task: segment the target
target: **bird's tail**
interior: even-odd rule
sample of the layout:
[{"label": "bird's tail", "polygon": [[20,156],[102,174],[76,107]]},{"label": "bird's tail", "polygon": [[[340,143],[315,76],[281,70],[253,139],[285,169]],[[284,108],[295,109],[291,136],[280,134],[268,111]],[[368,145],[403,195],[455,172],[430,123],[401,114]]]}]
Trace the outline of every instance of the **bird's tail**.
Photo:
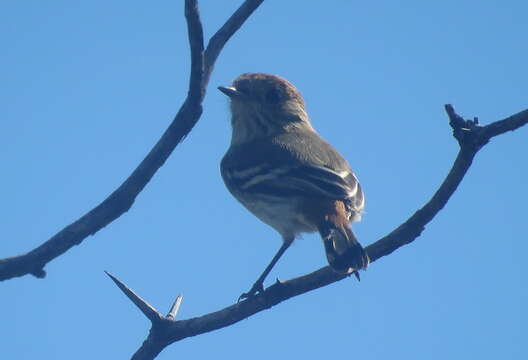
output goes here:
[{"label": "bird's tail", "polygon": [[326,221],[318,227],[323,241],[328,261],[333,270],[341,274],[349,274],[353,272],[359,280],[357,270],[366,269],[370,262],[369,256],[354,235],[348,225],[338,225],[330,221]]}]

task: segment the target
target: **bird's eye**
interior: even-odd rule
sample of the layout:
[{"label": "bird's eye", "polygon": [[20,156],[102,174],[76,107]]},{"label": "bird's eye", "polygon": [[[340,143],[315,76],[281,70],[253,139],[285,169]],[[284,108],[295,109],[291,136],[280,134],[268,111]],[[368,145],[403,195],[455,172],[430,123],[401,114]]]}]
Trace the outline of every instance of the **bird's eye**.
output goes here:
[{"label": "bird's eye", "polygon": [[268,104],[276,104],[280,102],[280,95],[278,91],[274,89],[270,89],[266,94],[265,99]]},{"label": "bird's eye", "polygon": [[241,92],[242,93],[247,95],[249,92],[249,90],[245,84],[241,84],[236,86],[237,91]]}]

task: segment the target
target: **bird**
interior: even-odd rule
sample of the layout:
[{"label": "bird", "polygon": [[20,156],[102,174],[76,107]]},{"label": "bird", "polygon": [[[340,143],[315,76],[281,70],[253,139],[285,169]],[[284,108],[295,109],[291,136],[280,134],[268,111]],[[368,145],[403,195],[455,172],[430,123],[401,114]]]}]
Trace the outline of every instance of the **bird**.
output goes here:
[{"label": "bird", "polygon": [[282,236],[282,245],[250,289],[239,297],[239,301],[256,296],[264,291],[263,283],[269,273],[294,240],[302,233],[319,232],[329,265],[336,273],[349,275],[353,273],[359,279],[358,270],[365,270],[370,262],[369,256],[352,232],[351,223],[360,220],[365,204],[365,198],[358,179],[348,163],[339,152],[316,132],[307,114],[304,100],[297,88],[287,80],[277,75],[262,73],[244,73],[236,78],[230,86],[218,86],[219,90],[229,97],[231,114],[231,143],[220,164],[221,175],[228,190],[243,206],[259,219],[276,230]]}]

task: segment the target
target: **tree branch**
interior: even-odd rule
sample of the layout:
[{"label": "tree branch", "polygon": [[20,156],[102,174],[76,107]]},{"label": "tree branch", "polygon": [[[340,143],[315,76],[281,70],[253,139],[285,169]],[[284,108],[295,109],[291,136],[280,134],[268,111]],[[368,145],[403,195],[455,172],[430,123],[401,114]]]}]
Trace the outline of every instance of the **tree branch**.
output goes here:
[{"label": "tree branch", "polygon": [[44,265],[66,252],[75,245],[79,244],[90,235],[94,234],[118,218],[131,208],[137,196],[149,182],[157,171],[165,162],[177,145],[187,136],[199,119],[202,113],[202,103],[214,64],[224,46],[229,39],[264,0],[247,0],[241,6],[212,38],[204,55],[203,32],[196,0],[185,0],[185,10],[191,53],[191,70],[188,93],[187,97],[172,122],[159,140],[144,159],[126,180],[110,195],[101,203],[74,222],[67,226],[41,245],[28,253],[8,258],[0,259],[0,281],[31,274],[39,278],[45,277]]},{"label": "tree branch", "polygon": [[256,9],[262,4],[264,0],[246,0],[233,14],[226,22],[211,38],[207,46],[204,56],[205,71],[204,72],[204,82],[208,83],[216,61],[221,51],[227,42],[231,37],[243,24]]},{"label": "tree branch", "polygon": [[[425,227],[438,213],[446,204],[461,182],[470,167],[477,152],[495,136],[517,129],[528,123],[528,109],[503,120],[497,121],[486,126],[480,126],[477,119],[465,120],[456,113],[451,105],[445,105],[454,136],[459,142],[460,150],[446,178],[429,201],[406,221],[389,234],[365,248],[372,262],[390,254],[399,248],[410,243],[420,236]],[[198,335],[228,326],[244,319],[254,314],[278,304],[290,298],[341,280],[347,277],[336,273],[327,266],[306,275],[285,281],[278,281],[256,296],[217,311],[202,316],[184,320],[176,321],[166,316],[160,321],[152,321],[152,326],[148,337],[132,358],[136,360],[153,359],[167,346],[185,338]]]}]

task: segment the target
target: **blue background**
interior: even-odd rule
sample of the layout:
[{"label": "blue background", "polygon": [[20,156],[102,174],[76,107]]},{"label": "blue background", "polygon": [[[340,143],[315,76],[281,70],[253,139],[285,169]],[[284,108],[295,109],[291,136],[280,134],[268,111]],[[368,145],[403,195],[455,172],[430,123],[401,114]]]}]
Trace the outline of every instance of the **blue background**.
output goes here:
[{"label": "blue background", "polygon": [[[240,293],[247,290],[281,243],[278,234],[248,213],[227,193],[219,174],[219,163],[230,141],[227,98],[215,89],[244,72],[269,72],[288,78],[303,92],[314,127],[343,153],[359,176],[368,198],[364,220],[353,227],[363,244],[369,244],[392,230],[428,200],[448,171],[458,150],[442,106],[451,102],[464,117],[478,116],[484,125],[527,108],[527,3],[523,1],[376,1],[337,1],[329,2],[266,1],[229,42],[217,62],[199,123],[147,186],[128,213],[49,264],[44,281],[27,276],[0,283],[0,350],[5,359],[127,359],[148,335],[149,323],[102,272],[107,269],[165,314],[177,294],[185,295],[178,319],[198,316],[231,305]],[[169,124],[186,95],[189,67],[189,54],[182,1],[83,1],[4,1],[0,7],[0,77],[0,137],[1,257],[17,255],[34,248],[100,202],[128,176]],[[454,197],[414,243],[371,265],[360,284],[352,278],[295,298],[227,328],[179,342],[164,350],[158,359],[191,358],[269,359],[289,357],[315,359],[338,356],[377,359],[527,359],[526,342],[527,324],[526,215],[528,168],[526,160],[528,128],[493,139],[481,152]],[[317,235],[306,235],[292,246],[269,277],[267,284],[313,271],[327,263]],[[201,14],[208,39],[242,1],[201,1]]]}]

